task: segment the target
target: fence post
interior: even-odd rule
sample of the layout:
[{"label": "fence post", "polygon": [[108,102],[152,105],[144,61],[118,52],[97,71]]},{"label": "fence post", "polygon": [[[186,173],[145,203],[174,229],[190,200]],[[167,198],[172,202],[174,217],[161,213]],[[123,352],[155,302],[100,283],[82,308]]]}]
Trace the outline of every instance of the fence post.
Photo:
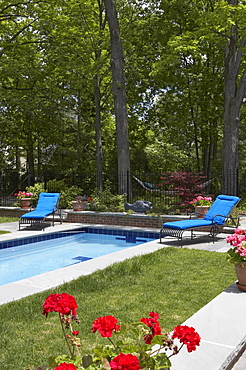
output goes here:
[{"label": "fence post", "polygon": [[31,175],[29,171],[27,174],[27,186],[30,187],[31,185]]}]

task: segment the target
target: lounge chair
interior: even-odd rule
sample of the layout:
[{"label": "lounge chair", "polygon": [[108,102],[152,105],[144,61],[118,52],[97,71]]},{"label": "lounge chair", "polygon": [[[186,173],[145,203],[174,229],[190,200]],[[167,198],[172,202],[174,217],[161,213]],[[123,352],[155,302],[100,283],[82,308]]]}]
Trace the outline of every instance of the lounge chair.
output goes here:
[{"label": "lounge chair", "polygon": [[[230,219],[235,227],[237,227],[239,223],[239,217],[232,217],[230,214],[234,206],[239,202],[240,198],[236,196],[219,195],[214,202],[210,208],[207,214],[201,219],[198,218],[171,222],[164,223],[162,228],[160,231],[160,242],[162,242],[162,238],[166,236],[174,237],[178,238],[181,242],[182,247],[182,239],[184,231],[191,231],[191,239],[195,238],[194,237],[193,230],[196,229],[196,230],[210,227],[210,231],[209,235],[213,238],[214,243],[214,237],[219,233],[226,221]],[[196,214],[195,213],[191,215],[191,217]]]},{"label": "lounge chair", "polygon": [[[53,215],[53,227],[54,225],[54,215],[57,210],[57,208],[60,196],[60,193],[50,193],[42,192],[39,196],[38,202],[36,207],[35,210],[22,215],[19,221],[19,229],[20,231],[21,224],[29,224],[33,225],[40,224],[44,223],[47,216],[52,215]],[[59,212],[60,223],[62,223],[61,215]],[[44,225],[43,228],[44,230]]]}]

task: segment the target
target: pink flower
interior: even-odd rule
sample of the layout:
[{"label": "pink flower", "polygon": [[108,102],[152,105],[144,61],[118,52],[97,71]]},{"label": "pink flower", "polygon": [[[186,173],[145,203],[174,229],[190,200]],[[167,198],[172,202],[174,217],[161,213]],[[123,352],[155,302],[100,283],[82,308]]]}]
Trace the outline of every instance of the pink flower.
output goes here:
[{"label": "pink flower", "polygon": [[19,192],[14,194],[14,196],[15,196],[20,199],[21,198],[32,197],[33,195],[34,194],[30,192],[26,192],[20,191]]},{"label": "pink flower", "polygon": [[210,206],[212,202],[212,198],[210,197],[208,197],[199,195],[191,201],[189,203],[195,206]]}]

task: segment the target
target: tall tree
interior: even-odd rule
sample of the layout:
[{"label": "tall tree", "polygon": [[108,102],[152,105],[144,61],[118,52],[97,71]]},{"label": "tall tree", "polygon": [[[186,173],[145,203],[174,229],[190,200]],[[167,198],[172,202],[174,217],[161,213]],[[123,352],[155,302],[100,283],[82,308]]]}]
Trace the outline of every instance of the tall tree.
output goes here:
[{"label": "tall tree", "polygon": [[245,24],[246,6],[236,0],[228,0],[228,5],[226,9],[228,13],[228,20],[231,20],[232,26],[228,29],[226,37],[226,43],[224,63],[224,128],[223,151],[224,176],[223,187],[223,192],[227,194],[237,194],[238,189],[237,186],[239,160],[238,155],[240,116],[241,107],[245,96],[246,88],[245,46],[246,41]]},{"label": "tall tree", "polygon": [[107,19],[110,31],[111,49],[111,66],[113,79],[112,90],[114,99],[114,103],[116,122],[117,151],[118,163],[119,194],[123,194],[129,192],[129,186],[130,160],[129,148],[128,129],[128,117],[126,101],[126,89],[124,67],[124,59],[122,45],[120,35],[120,31],[116,9],[114,0],[104,0],[104,4],[105,6]]}]

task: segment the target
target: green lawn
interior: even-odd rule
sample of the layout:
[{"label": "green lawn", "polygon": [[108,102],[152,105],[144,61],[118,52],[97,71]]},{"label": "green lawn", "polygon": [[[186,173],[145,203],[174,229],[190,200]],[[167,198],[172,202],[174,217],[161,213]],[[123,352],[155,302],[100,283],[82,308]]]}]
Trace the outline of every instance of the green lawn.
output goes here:
[{"label": "green lawn", "polygon": [[13,217],[0,217],[0,223],[5,223],[10,222],[19,221],[19,218]]},{"label": "green lawn", "polygon": [[0,370],[16,370],[35,369],[39,365],[44,365],[49,355],[68,354],[61,335],[57,314],[51,313],[47,319],[41,314],[43,301],[49,293],[62,292],[74,295],[79,306],[78,313],[82,323],[73,329],[81,331],[82,353],[88,352],[98,336],[90,332],[91,325],[94,319],[99,316],[112,314],[122,321],[137,321],[142,317],[147,317],[149,311],[154,311],[160,313],[160,320],[163,330],[171,330],[175,326],[183,322],[227,287],[235,281],[234,269],[227,262],[224,254],[205,251],[174,248],[170,247],[162,249],[151,254],[130,259],[113,265],[105,269],[63,285],[55,289],[0,306]]}]

